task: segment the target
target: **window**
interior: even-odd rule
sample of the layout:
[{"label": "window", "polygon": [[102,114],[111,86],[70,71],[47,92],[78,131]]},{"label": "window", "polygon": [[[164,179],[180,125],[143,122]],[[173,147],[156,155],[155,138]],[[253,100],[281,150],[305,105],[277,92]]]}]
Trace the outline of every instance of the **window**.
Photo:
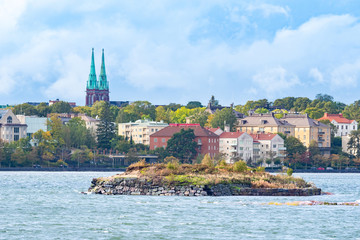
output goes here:
[{"label": "window", "polygon": [[19,127],[14,127],[14,133],[19,133]]},{"label": "window", "polygon": [[348,126],[344,127],[347,129],[348,129]]},{"label": "window", "polygon": [[162,138],[162,142],[164,143],[165,142],[165,138]]},{"label": "window", "polygon": [[19,139],[19,135],[14,135],[14,141],[18,141]]},{"label": "window", "polygon": [[154,142],[157,142],[157,138],[154,138]]},{"label": "window", "polygon": [[10,115],[7,119],[7,123],[12,123],[12,117]]},{"label": "window", "polygon": [[154,148],[155,150],[157,147],[157,145],[155,145]]},{"label": "window", "polygon": [[273,148],[276,148],[276,144],[273,144]]},{"label": "window", "polygon": [[305,134],[303,139],[306,140],[306,136]]}]

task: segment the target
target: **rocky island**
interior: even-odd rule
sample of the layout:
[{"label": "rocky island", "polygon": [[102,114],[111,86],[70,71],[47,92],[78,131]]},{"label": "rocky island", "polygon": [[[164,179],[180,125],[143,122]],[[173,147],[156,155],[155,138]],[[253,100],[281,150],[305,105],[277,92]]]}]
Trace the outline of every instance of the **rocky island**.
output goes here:
[{"label": "rocky island", "polygon": [[172,161],[167,163],[149,164],[144,161],[140,161],[131,165],[127,168],[126,172],[109,177],[94,178],[88,191],[90,193],[109,195],[142,195],[165,196],[250,196],[308,196],[321,194],[321,190],[312,184],[307,182],[302,179],[284,174],[273,175],[265,172],[260,168],[254,169],[247,167],[245,163],[241,161],[231,164],[227,164],[221,161],[216,167],[212,164],[180,164],[176,161]]}]

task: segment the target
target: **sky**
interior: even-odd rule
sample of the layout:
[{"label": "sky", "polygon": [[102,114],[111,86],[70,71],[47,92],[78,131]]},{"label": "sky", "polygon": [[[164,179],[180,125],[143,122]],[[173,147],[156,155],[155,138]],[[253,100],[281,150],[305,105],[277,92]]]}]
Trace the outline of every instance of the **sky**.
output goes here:
[{"label": "sky", "polygon": [[348,104],[360,99],[360,0],[305,0],[297,1],[279,0],[275,1],[255,0],[140,0],[133,1],[110,0],[0,0],[0,104],[17,104],[27,102],[40,102],[58,99],[84,105],[86,84],[90,70],[91,48],[95,49],[96,74],[100,74],[101,48],[105,51],[106,70],[110,86],[110,100],[126,101],[147,100],[154,104],[185,103],[192,101],[199,101],[206,105],[213,94],[221,105],[245,104],[247,100],[267,99],[272,100],[289,96],[314,98],[317,93],[329,94],[336,100]]}]

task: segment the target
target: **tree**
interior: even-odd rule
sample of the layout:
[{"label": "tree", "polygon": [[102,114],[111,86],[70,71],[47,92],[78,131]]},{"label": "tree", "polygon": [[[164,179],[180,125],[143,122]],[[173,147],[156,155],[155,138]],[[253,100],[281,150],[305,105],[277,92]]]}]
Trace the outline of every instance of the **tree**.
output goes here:
[{"label": "tree", "polygon": [[43,102],[41,103],[35,107],[37,111],[38,115],[38,116],[42,117],[46,117],[50,112],[51,114],[51,110],[47,103]]},{"label": "tree", "polygon": [[189,163],[192,158],[195,157],[197,144],[195,141],[195,137],[194,130],[192,129],[186,129],[188,130],[181,129],[180,132],[174,134],[173,137],[168,140],[167,145],[166,151],[167,151],[169,155],[173,156],[179,159],[183,162],[185,162]]},{"label": "tree", "polygon": [[308,114],[309,117],[313,119],[317,119],[321,118],[324,114],[325,111],[322,109],[314,107],[309,107],[305,109],[304,113]]},{"label": "tree", "polygon": [[318,100],[326,102],[331,102],[333,101],[333,97],[329,95],[325,94],[317,94],[315,98]]},{"label": "tree", "polygon": [[349,136],[350,136],[350,138],[348,144],[348,150],[350,150],[350,153],[356,157],[358,160],[360,157],[360,130],[355,130],[351,132]]},{"label": "tree", "polygon": [[201,108],[203,107],[201,103],[202,102],[196,101],[190,101],[186,106],[186,108],[190,109],[197,108]]},{"label": "tree", "polygon": [[234,113],[232,108],[223,108],[222,110],[218,110],[212,115],[214,115],[212,119],[211,120],[211,125],[214,129],[215,128],[219,127],[224,130],[224,123],[225,123],[230,125],[230,129],[232,129],[237,121],[237,119]]},{"label": "tree", "polygon": [[210,115],[210,113],[204,110],[207,110],[204,108],[193,108],[191,112],[192,115],[188,117],[191,123],[197,123],[204,127],[207,122],[208,118]]},{"label": "tree", "polygon": [[72,108],[71,107],[69,103],[68,102],[60,101],[59,102],[55,102],[50,108],[51,108],[51,112],[54,113],[70,113]]},{"label": "tree", "polygon": [[100,121],[98,125],[97,131],[97,135],[98,147],[102,149],[110,149],[111,145],[111,141],[115,136],[115,126],[111,119],[110,104],[106,101],[104,106],[99,113]]},{"label": "tree", "polygon": [[353,103],[345,107],[344,111],[342,112],[345,118],[346,118],[353,120],[357,120],[357,122],[360,118],[360,100],[358,100]]},{"label": "tree", "polygon": [[38,115],[38,111],[37,110],[34,106],[27,103],[23,103],[25,104],[21,104],[14,106],[13,111],[13,112],[15,115],[22,114],[28,116],[34,115]]},{"label": "tree", "polygon": [[284,142],[285,148],[286,146],[287,155],[289,158],[294,157],[295,154],[302,154],[306,151],[306,147],[304,146],[300,140],[292,136],[287,136]]},{"label": "tree", "polygon": [[293,110],[296,112],[300,112],[305,110],[311,102],[311,100],[309,98],[305,97],[299,97],[299,99],[298,97],[294,103],[294,107]]},{"label": "tree", "polygon": [[255,113],[260,114],[269,113],[269,110],[265,108],[257,108],[255,111]]}]

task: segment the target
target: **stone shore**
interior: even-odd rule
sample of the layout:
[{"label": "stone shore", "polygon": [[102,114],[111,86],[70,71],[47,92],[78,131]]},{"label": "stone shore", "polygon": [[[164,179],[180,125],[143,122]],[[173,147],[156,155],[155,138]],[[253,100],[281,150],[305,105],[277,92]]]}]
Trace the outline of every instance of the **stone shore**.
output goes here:
[{"label": "stone shore", "polygon": [[219,184],[211,186],[197,186],[193,185],[173,186],[155,184],[151,181],[147,181],[146,179],[138,178],[126,178],[119,177],[108,180],[103,180],[94,178],[91,183],[91,186],[87,192],[98,194],[111,195],[141,195],[164,196],[304,196],[321,195],[321,189],[317,188],[292,189],[266,188],[253,188],[249,185],[237,184]]}]

